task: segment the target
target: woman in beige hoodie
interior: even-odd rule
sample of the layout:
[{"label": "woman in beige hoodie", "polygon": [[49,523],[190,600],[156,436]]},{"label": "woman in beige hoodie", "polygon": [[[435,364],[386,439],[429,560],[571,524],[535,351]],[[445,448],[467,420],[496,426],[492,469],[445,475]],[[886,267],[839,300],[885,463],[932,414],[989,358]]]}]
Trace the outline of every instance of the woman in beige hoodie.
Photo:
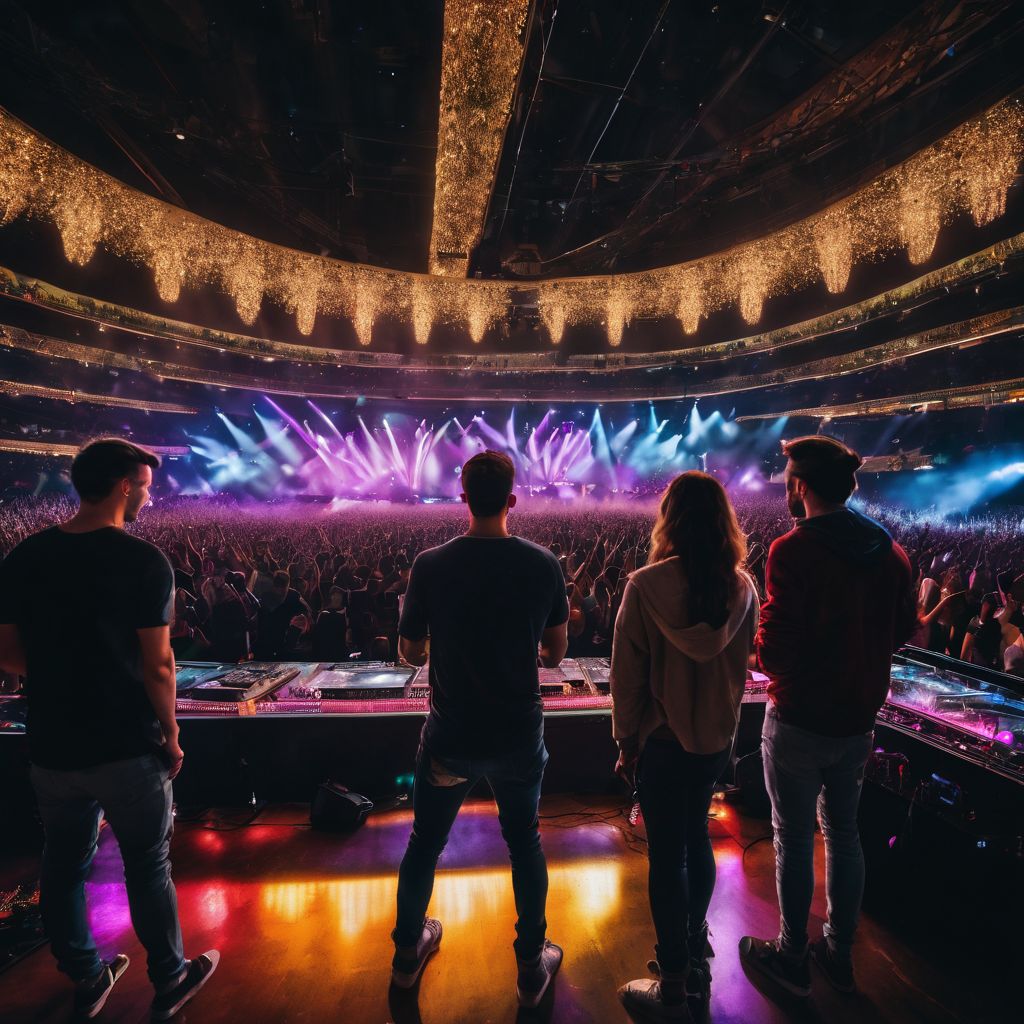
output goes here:
[{"label": "woman in beige hoodie", "polygon": [[707,814],[716,781],[727,764],[735,733],[759,611],[755,582],[742,569],[747,547],[725,490],[715,478],[700,472],[685,472],[665,490],[652,534],[648,564],[630,575],[615,624],[611,676],[614,736],[621,749],[616,771],[635,782],[647,831],[649,850],[649,895],[655,927],[658,980],[641,978],[618,991],[625,1006],[655,1020],[688,1020],[687,995],[708,999],[710,990],[706,915],[715,883],[715,863],[707,826]]}]

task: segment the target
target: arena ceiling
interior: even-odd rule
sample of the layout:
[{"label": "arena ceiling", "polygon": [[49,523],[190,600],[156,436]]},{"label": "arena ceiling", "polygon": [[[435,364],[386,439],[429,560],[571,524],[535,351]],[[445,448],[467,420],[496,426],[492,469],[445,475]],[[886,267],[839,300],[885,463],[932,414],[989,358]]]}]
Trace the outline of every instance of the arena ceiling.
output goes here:
[{"label": "arena ceiling", "polygon": [[[470,273],[503,274],[518,251],[517,267],[556,277],[646,268],[690,259],[769,232],[834,201],[1006,94],[1024,79],[1019,57],[1024,29],[1014,2],[933,0],[674,2],[670,0],[534,0],[523,33],[524,51],[480,242],[470,259]],[[434,190],[444,6],[442,0],[383,0],[374,4],[300,0],[233,3],[223,0],[49,0],[45,3],[0,2],[0,93],[5,107],[59,144],[129,184],[223,224],[274,242],[384,267],[426,271]]]},{"label": "arena ceiling", "polygon": [[[848,197],[1024,86],[1022,7],[1010,1],[909,0],[734,2],[524,0],[518,62],[474,242],[464,254],[467,277],[517,281],[526,297],[474,347],[463,328],[433,330],[428,357],[406,323],[385,322],[359,366],[328,366],[314,375],[285,354],[273,370],[161,336],[0,302],[0,318],[13,329],[98,349],[93,365],[75,370],[76,387],[103,393],[96,372],[109,356],[158,362],[158,371],[121,367],[122,381],[149,377],[135,391],[198,405],[209,373],[284,388],[436,399],[466,391],[504,397],[720,393],[738,379],[779,392],[767,405],[862,399],[892,391],[888,359],[847,373],[851,384],[818,385],[832,359],[906,337],[911,330],[938,331],[982,315],[1012,313],[1021,271],[1016,258],[922,294],[898,293],[883,317],[858,335],[841,313],[1024,230],[1024,205],[1011,187],[1005,213],[980,228],[963,212],[944,226],[933,255],[912,265],[902,250],[854,268],[841,296],[817,284],[770,297],[754,329],[731,307],[711,312],[684,338],[676,318],[636,317],[620,339],[624,357],[661,353],[650,365],[577,362],[609,352],[604,323],[574,326],[554,350],[528,288],[556,278],[631,274],[707,257],[776,233]],[[0,106],[72,155],[162,203],[300,253],[423,275],[432,267],[445,25],[443,0],[382,0],[374,4],[302,0],[232,3],[227,0],[53,0],[45,4],[0,0]],[[68,262],[53,228],[31,220],[0,229],[0,264],[76,293],[205,328],[365,355],[345,318],[319,317],[310,337],[297,332],[292,315],[266,302],[250,326],[213,287],[162,302],[149,271],[99,249],[83,266]],[[832,314],[836,319],[787,356],[741,346],[728,367],[704,367],[689,351],[730,344]],[[444,358],[464,354],[544,354],[535,364],[477,365],[474,378]],[[22,347],[17,362],[26,380],[35,365],[45,385],[67,385],[66,361],[30,358]],[[952,347],[899,365],[929,366],[928,381],[949,373]],[[966,386],[985,374],[976,353],[960,360],[949,379]],[[1009,339],[1000,332],[1000,379],[1024,373]],[[791,395],[793,368],[806,366],[813,393]]]}]

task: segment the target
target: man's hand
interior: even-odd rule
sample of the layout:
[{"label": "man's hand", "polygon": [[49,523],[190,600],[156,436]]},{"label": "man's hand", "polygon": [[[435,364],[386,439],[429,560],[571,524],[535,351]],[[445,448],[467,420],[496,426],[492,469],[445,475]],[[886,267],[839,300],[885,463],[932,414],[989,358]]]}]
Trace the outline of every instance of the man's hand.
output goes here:
[{"label": "man's hand", "polygon": [[414,667],[421,667],[427,662],[427,639],[413,640],[400,636],[398,647],[399,660],[405,664]]},{"label": "man's hand", "polygon": [[172,737],[165,737],[165,750],[169,763],[169,779],[173,780],[180,773],[184,758],[184,753],[179,745],[177,733]]}]

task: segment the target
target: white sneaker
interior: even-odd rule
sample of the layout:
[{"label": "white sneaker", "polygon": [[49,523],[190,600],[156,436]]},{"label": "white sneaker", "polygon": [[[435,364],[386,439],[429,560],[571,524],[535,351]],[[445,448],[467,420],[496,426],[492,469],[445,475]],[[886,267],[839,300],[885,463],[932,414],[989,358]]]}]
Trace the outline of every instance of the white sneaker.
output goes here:
[{"label": "white sneaker", "polygon": [[[673,985],[677,983],[682,995],[678,1002],[666,1003],[662,998],[662,980],[647,978],[634,980],[619,988],[618,997],[629,1014],[645,1021],[679,1021],[690,1022],[692,1018],[686,1001],[685,980],[681,977],[672,979]],[[658,964],[653,960],[648,966],[657,972]]]}]

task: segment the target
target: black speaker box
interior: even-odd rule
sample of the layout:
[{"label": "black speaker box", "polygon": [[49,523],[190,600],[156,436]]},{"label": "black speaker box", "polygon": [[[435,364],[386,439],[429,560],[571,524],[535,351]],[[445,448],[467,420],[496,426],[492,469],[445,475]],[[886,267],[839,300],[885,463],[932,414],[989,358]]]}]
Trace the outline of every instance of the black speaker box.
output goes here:
[{"label": "black speaker box", "polygon": [[328,781],[319,785],[312,801],[310,813],[310,822],[314,829],[333,832],[351,831],[362,825],[373,808],[373,803],[366,797],[350,791],[345,787],[337,783]]}]

